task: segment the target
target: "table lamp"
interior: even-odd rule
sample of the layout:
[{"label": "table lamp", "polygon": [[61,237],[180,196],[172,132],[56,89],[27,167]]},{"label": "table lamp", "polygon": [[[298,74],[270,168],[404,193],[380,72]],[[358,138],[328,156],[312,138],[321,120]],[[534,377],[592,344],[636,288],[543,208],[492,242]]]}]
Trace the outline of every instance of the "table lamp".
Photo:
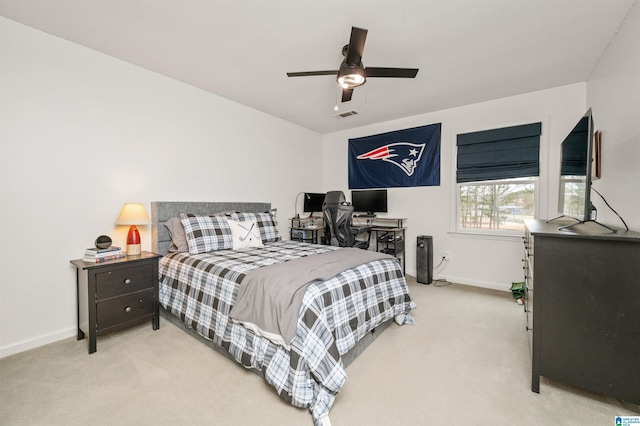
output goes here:
[{"label": "table lamp", "polygon": [[136,225],[146,225],[150,223],[150,219],[142,203],[125,203],[116,222],[117,225],[130,225],[130,227],[127,238],[127,255],[141,255],[141,242],[139,233]]}]

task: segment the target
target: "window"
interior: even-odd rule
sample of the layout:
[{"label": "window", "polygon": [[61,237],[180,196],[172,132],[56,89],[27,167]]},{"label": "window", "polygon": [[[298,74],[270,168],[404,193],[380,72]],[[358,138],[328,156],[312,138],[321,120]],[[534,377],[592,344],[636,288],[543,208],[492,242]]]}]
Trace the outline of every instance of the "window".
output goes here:
[{"label": "window", "polygon": [[486,230],[515,231],[520,232],[524,231],[524,219],[534,219],[535,203],[535,189],[537,178],[525,178],[509,180],[499,180],[475,183],[458,184],[459,214],[458,231],[477,231]]},{"label": "window", "polygon": [[534,123],[525,125],[457,135],[457,231],[499,234],[510,234],[521,233],[524,229],[524,220],[534,218],[536,186],[538,182],[541,123]]}]

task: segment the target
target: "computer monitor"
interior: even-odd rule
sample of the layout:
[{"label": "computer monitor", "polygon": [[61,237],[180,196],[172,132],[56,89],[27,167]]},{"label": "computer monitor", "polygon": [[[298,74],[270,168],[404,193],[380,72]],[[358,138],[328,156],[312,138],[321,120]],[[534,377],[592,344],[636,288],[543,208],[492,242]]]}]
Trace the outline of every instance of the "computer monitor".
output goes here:
[{"label": "computer monitor", "polygon": [[305,193],[303,211],[309,213],[318,212],[322,212],[323,204],[326,193]]},{"label": "computer monitor", "polygon": [[363,190],[351,191],[351,201],[354,208],[354,212],[366,213],[368,215],[374,215],[381,212],[385,213],[388,212],[387,199],[387,189],[379,189],[377,190]]}]

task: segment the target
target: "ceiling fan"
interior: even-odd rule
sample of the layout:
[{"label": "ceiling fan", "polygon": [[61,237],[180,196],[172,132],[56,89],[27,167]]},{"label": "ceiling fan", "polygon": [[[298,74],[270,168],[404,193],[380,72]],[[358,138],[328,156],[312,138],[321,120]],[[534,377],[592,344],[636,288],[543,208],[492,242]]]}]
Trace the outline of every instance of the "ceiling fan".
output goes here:
[{"label": "ceiling fan", "polygon": [[363,85],[368,77],[409,78],[415,78],[419,69],[413,68],[365,67],[362,62],[363,51],[368,30],[355,27],[352,27],[349,44],[345,45],[342,50],[342,54],[345,58],[340,65],[339,70],[296,72],[288,72],[287,77],[297,77],[327,75],[335,75],[339,86],[342,87],[342,102],[350,101],[355,87]]}]

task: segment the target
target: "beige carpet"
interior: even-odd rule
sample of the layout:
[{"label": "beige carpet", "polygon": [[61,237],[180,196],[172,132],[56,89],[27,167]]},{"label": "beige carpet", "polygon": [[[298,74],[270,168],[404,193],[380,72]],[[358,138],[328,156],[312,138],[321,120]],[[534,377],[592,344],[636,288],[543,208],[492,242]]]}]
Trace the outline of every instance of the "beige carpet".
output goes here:
[{"label": "beige carpet", "polygon": [[[522,307],[516,304],[510,294],[459,285],[439,286],[418,284],[410,278],[410,288],[419,308],[413,313],[418,325],[398,327],[394,324],[347,369],[348,377],[346,385],[334,404],[330,417],[334,426],[357,425],[614,425],[616,415],[640,415],[640,407],[592,395],[542,379],[540,395],[530,392],[530,360]],[[98,338],[98,352],[87,355],[87,342],[69,339],[9,357],[0,360],[0,425],[312,425],[311,417],[307,410],[289,406],[260,378],[221,356],[167,322],[162,321],[160,330],[153,332],[150,323]]]}]

